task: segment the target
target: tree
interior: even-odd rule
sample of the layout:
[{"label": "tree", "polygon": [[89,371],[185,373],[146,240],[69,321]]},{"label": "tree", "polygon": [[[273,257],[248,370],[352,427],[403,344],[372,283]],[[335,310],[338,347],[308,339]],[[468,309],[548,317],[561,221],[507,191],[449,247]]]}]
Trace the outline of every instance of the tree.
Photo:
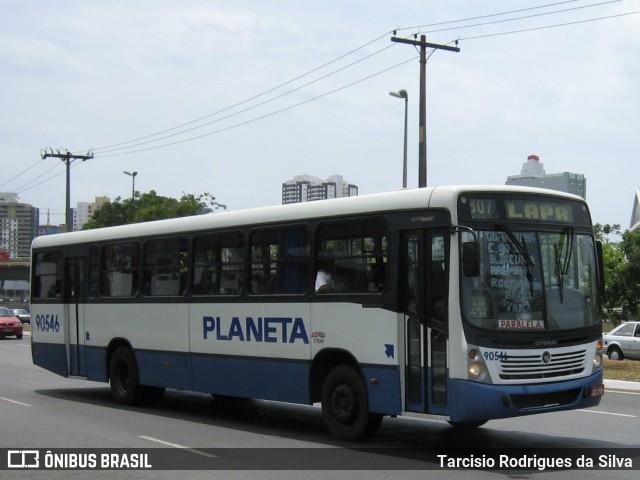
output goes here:
[{"label": "tree", "polygon": [[210,213],[216,210],[226,210],[226,206],[217,202],[211,194],[205,193],[198,196],[191,194],[183,194],[180,200],[169,197],[160,196],[152,189],[150,192],[141,194],[136,192],[135,198],[122,200],[119,196],[113,202],[105,204],[98,210],[94,214],[90,220],[82,229],[90,229],[144,222],[163,219],[189,216]]},{"label": "tree", "polygon": [[612,225],[608,224],[603,225],[599,224],[594,224],[594,232],[596,239],[602,241],[605,279],[605,295],[603,301],[604,313],[607,318],[612,315],[620,305],[618,303],[618,296],[612,293],[615,289],[614,284],[618,275],[618,271],[624,259],[624,255],[621,248],[620,242],[613,242],[609,236],[613,235],[622,236],[620,229],[621,228],[619,224]]},{"label": "tree", "polygon": [[631,231],[627,230],[622,235],[622,240],[619,245],[621,256],[613,272],[613,277],[610,283],[610,289],[607,293],[607,303],[622,308],[624,318],[630,316],[637,317],[640,305],[640,230]]}]

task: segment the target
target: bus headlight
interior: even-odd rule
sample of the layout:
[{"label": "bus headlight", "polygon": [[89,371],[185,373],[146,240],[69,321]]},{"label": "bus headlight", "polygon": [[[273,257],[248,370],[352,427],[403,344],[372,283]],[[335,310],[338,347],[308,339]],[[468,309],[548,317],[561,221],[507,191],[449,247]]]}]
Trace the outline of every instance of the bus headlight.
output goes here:
[{"label": "bus headlight", "polygon": [[472,346],[468,351],[468,379],[477,382],[490,382],[490,376],[486,365],[478,348]]},{"label": "bus headlight", "polygon": [[478,380],[482,378],[486,371],[484,366],[483,364],[478,362],[474,362],[469,365],[468,370],[469,378],[473,380]]},{"label": "bus headlight", "polygon": [[603,347],[602,342],[599,341],[597,345],[596,350],[593,361],[593,371],[594,373],[602,369],[603,367]]}]

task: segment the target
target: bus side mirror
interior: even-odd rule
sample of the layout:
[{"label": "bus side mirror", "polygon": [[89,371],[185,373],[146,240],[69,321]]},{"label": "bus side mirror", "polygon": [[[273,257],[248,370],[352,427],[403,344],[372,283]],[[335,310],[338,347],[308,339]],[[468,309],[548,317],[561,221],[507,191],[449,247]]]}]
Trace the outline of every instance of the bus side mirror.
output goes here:
[{"label": "bus side mirror", "polygon": [[462,253],[463,273],[465,277],[476,277],[480,275],[478,244],[477,242],[464,242],[462,245]]}]

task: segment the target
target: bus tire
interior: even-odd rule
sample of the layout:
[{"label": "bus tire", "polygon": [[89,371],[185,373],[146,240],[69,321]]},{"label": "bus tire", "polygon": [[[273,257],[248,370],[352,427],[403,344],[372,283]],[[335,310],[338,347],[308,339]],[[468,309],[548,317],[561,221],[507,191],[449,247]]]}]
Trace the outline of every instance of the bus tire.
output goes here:
[{"label": "bus tire", "polygon": [[323,420],[329,431],[336,437],[347,440],[361,440],[375,433],[378,429],[382,420],[382,414],[369,413],[367,388],[363,378],[356,369],[348,365],[338,365],[331,370],[325,379],[322,386],[321,400]]},{"label": "bus tire", "polygon": [[114,352],[111,358],[109,366],[109,374],[111,393],[116,403],[123,405],[140,405],[152,403],[161,399],[164,392],[164,388],[139,385],[139,376],[137,364],[134,356],[130,349],[125,347],[119,347]]}]

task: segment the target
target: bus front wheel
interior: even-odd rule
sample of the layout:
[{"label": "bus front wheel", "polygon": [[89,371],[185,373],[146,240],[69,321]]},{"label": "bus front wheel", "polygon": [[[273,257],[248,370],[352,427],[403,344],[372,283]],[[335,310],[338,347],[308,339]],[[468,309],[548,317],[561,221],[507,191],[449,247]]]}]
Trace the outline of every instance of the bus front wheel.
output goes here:
[{"label": "bus front wheel", "polygon": [[137,365],[136,360],[131,350],[125,347],[119,347],[114,351],[109,364],[109,374],[111,393],[116,403],[124,405],[139,405],[151,403],[160,399],[164,392],[163,388],[140,385]]},{"label": "bus front wheel", "polygon": [[338,438],[349,440],[360,440],[374,434],[380,426],[383,416],[380,414],[370,413],[368,407],[368,398],[366,385],[362,377],[356,369],[348,365],[339,365],[332,369],[323,382],[321,399],[323,419],[329,431]]}]

